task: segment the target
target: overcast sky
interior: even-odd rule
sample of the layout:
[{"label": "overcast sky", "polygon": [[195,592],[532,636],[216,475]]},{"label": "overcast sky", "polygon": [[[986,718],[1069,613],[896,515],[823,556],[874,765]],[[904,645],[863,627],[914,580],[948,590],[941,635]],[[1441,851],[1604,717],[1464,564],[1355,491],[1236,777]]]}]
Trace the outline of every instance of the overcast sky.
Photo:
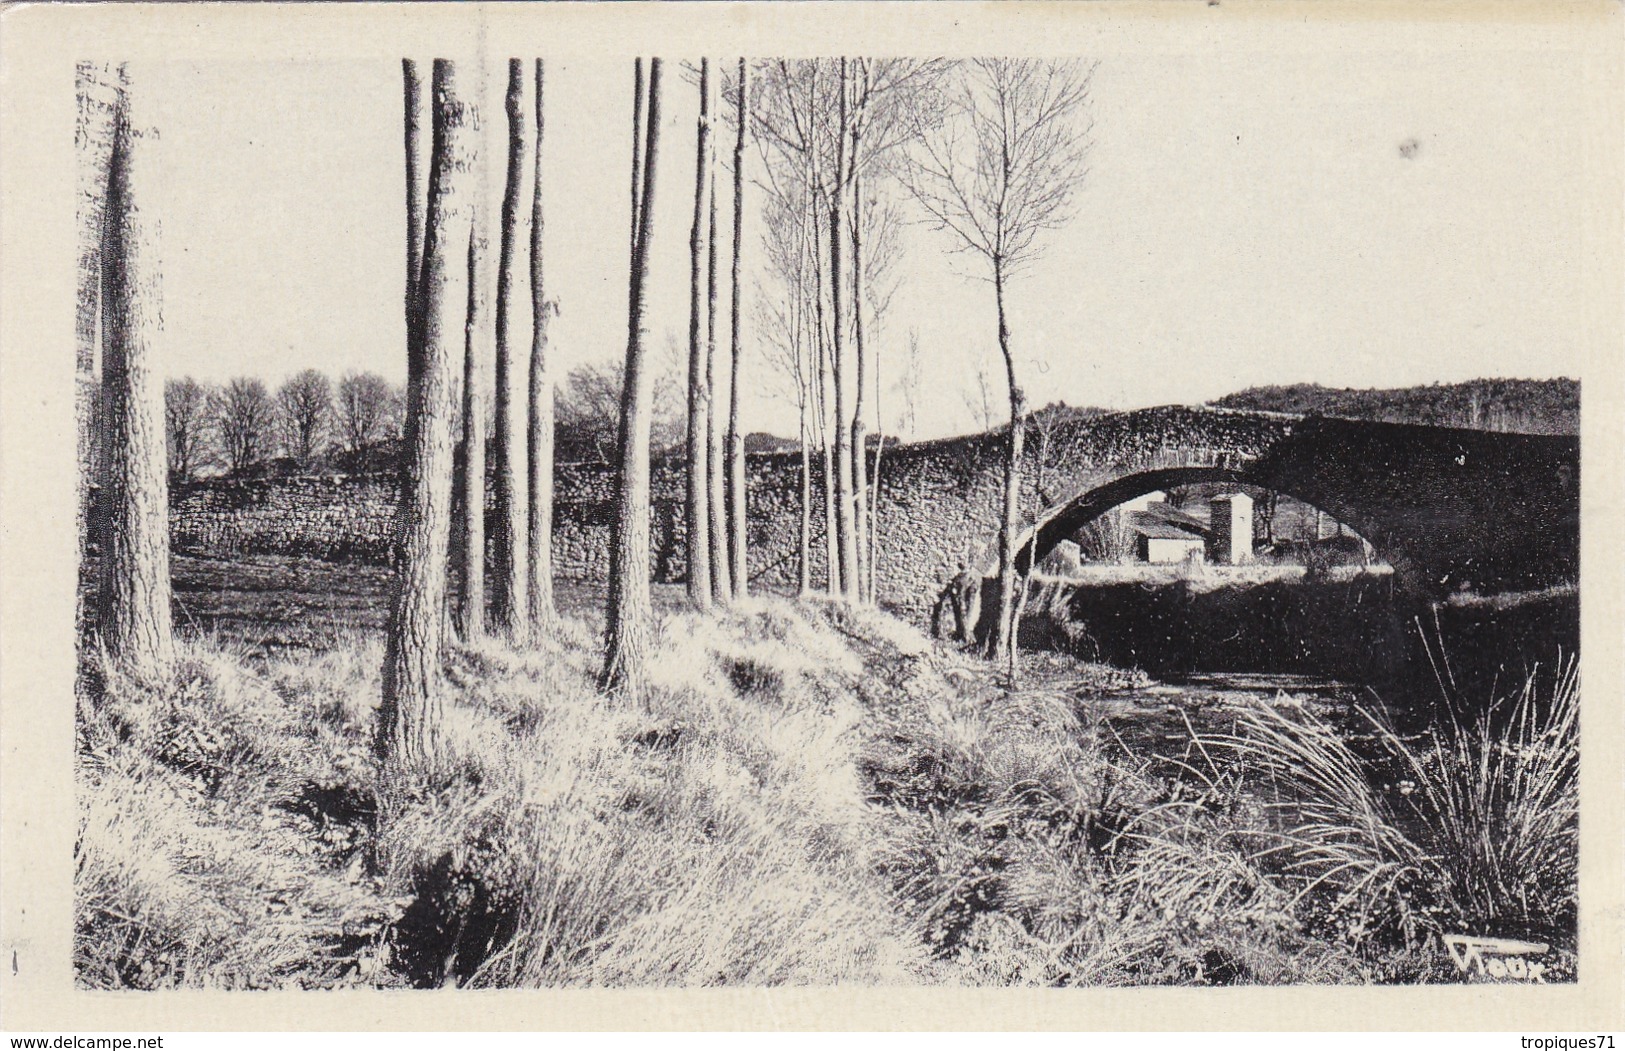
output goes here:
[{"label": "overcast sky", "polygon": [[[1510,53],[1496,62],[1438,52],[1101,56],[1093,93],[1096,146],[1076,215],[1012,292],[1012,327],[1031,401],[1128,407],[1209,399],[1252,384],[1312,381],[1334,386],[1389,386],[1494,376],[1578,375],[1582,361],[1580,151],[1572,75],[1549,55]],[[398,62],[173,64],[147,80],[158,99],[166,193],[162,205],[167,372],[216,381],[248,373],[275,383],[300,368],[375,370],[397,380],[405,376],[402,301],[404,227],[401,76]],[[620,59],[550,64],[548,78],[546,276],[562,308],[550,331],[560,366],[621,356],[625,348],[631,61]],[[909,230],[903,281],[878,342],[887,368],[915,331],[925,359],[918,437],[967,430],[973,421],[963,391],[998,360],[991,286],[968,277],[944,238],[922,227]],[[653,260],[652,346],[687,337],[687,228],[692,207],[695,94],[668,62]],[[758,389],[745,406],[747,427],[795,433],[793,412]]]}]

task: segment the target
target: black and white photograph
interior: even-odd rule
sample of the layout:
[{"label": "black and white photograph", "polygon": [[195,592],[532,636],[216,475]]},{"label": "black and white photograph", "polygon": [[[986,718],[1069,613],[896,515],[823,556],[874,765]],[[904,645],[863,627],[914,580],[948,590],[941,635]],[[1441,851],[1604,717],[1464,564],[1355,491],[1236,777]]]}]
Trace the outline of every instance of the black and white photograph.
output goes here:
[{"label": "black and white photograph", "polygon": [[[59,168],[69,311],[39,312],[30,368],[51,375],[73,468],[47,480],[61,492],[55,642],[72,691],[5,698],[73,723],[57,835],[71,839],[68,985],[82,993],[358,991],[834,987],[1097,990],[1110,987],[1493,987],[1506,1002],[1615,975],[1599,1002],[1618,1014],[1618,873],[1582,881],[1582,830],[1618,829],[1618,814],[1582,813],[1582,770],[1618,791],[1618,625],[1582,633],[1582,611],[1618,617],[1617,571],[1619,465],[1582,471],[1582,436],[1619,454],[1619,135],[1598,98],[1620,67],[1575,45],[1588,18],[1618,41],[1617,7],[1576,5],[1569,15],[1241,34],[1254,6],[1168,4],[1189,27],[1102,10],[1039,30],[1002,5],[847,13],[835,48],[758,5],[710,5],[670,34],[591,35],[545,11],[469,9],[393,51],[357,33],[353,50],[98,43],[57,64]],[[1600,941],[1583,920],[1616,909]]]}]

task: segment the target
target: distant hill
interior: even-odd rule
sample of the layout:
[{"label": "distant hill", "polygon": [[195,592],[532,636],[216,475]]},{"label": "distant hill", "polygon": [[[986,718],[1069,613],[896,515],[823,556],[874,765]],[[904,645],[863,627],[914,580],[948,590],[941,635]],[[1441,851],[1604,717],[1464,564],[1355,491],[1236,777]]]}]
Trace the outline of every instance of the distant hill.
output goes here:
[{"label": "distant hill", "polygon": [[1477,379],[1461,383],[1428,385],[1393,389],[1340,389],[1311,384],[1255,387],[1231,394],[1210,403],[1219,407],[1514,432],[1548,434],[1577,434],[1579,428],[1580,382],[1561,378],[1544,380]]}]

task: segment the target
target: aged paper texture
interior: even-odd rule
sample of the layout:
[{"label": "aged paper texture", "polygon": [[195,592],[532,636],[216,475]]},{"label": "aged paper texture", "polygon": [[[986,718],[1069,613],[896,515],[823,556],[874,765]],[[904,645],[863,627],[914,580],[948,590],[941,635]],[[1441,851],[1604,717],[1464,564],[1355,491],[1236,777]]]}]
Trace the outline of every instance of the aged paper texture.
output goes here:
[{"label": "aged paper texture", "polygon": [[[1166,1029],[1595,1031],[1622,1027],[1621,643],[1625,420],[1625,14],[1616,2],[1207,3],[11,5],[0,20],[0,992],[6,1030]],[[655,445],[681,449],[685,370],[710,236],[715,364],[727,369],[736,55],[755,57],[762,122],[748,145],[742,322],[747,327],[741,441],[749,442],[751,589],[738,639],[683,613],[683,481],[655,469],[655,606],[672,626],[651,675],[662,701],[550,725],[601,729],[633,758],[609,788],[569,782],[596,742],[563,733],[521,771],[488,840],[426,846],[484,804],[408,799],[422,826],[407,842],[364,840],[382,803],[339,790],[371,755],[340,694],[278,724],[295,763],[336,763],[277,796],[229,778],[281,767],[218,743],[230,727],[196,727],[153,746],[173,784],[125,763],[142,716],[110,716],[111,672],[86,687],[76,633],[83,395],[88,347],[118,347],[149,385],[192,378],[211,416],[209,464],[177,475],[173,400],[167,431],[178,647],[198,691],[271,667],[271,699],[361,680],[376,704],[385,622],[414,615],[389,582],[394,537],[394,483],[354,483],[385,431],[330,422],[320,442],[288,423],[299,376],[358,405],[370,373],[393,392],[405,382],[402,58],[418,62],[424,163],[441,143],[442,58],[454,59],[480,114],[476,231],[431,202],[425,307],[428,368],[462,383],[464,254],[486,268],[468,346],[507,324],[522,363],[533,348],[530,273],[516,274],[522,313],[494,321],[506,147],[503,99],[535,99],[529,60],[546,60],[546,278],[561,423],[553,556],[569,627],[554,655],[588,691],[598,671],[626,314],[633,59],[666,59],[646,320]],[[1280,900],[1213,879],[1220,854],[1189,854],[1217,916],[1152,889],[1128,851],[1188,850],[1237,771],[1210,769],[1200,793],[1146,773],[1127,818],[1096,765],[1066,806],[1074,841],[1039,832],[1032,785],[1065,795],[1041,750],[998,752],[996,667],[924,636],[932,621],[997,616],[1007,360],[1026,390],[1028,463],[1015,561],[1022,609],[1060,609],[1059,552],[1083,550],[1106,509],[1133,528],[1113,576],[1205,593],[1287,586],[1429,588],[1434,619],[1553,600],[1574,627],[1550,630],[1585,685],[1578,742],[1579,823],[1556,867],[1475,898],[1413,889],[1472,885],[1472,849],[1429,854],[1425,829],[1400,826],[1411,854],[1338,842],[1373,873],[1339,902],[1324,854],[1278,870]],[[1262,733],[1359,679],[1345,666],[1250,683],[1190,639],[1178,657],[1091,655],[1129,684],[1089,688],[1160,733],[1201,735],[1235,697],[1287,698],[1244,723]],[[953,725],[969,770],[1004,770],[1005,795],[908,796],[948,764],[854,753],[873,682],[929,663],[988,683],[983,706]],[[836,464],[859,481],[801,563],[838,567],[861,614],[795,599],[796,515],[803,444],[824,441],[808,414],[841,413]],[[601,844],[557,837],[600,798],[606,829],[692,803],[691,845],[657,825],[592,879],[528,885],[507,906],[476,871],[481,850],[561,867]],[[996,208],[973,200],[1000,177],[999,149],[971,151],[979,102],[1033,90],[1032,70],[1078,129],[1006,148]],[[1295,383],[1414,393],[1403,418],[1255,400]],[[265,447],[294,465],[281,474],[225,439],[219,409],[238,380],[261,382]],[[115,812],[139,791],[214,815],[164,847]],[[695,200],[699,55],[716,84],[710,231]],[[828,260],[827,224],[852,217],[874,271],[807,292]],[[476,646],[446,672],[459,689],[498,666],[549,705],[549,670]],[[1449,778],[1454,753],[1360,783],[1393,807]],[[84,191],[87,109],[110,98],[113,189]],[[873,363],[867,388],[806,379],[801,338]],[[295,512],[237,513],[273,493],[305,493],[344,535],[313,538]],[[814,717],[761,698],[828,674],[852,685]],[[123,464],[163,414],[107,395]],[[1568,778],[1543,735],[1473,755]],[[619,928],[614,877],[660,879],[662,905]],[[292,925],[321,921],[332,959],[276,964]],[[737,865],[780,866],[756,883],[704,851],[765,827]],[[467,742],[541,715],[506,708],[446,731]],[[415,884],[369,882],[391,852],[423,851]],[[1530,824],[1566,805],[1555,786],[1521,784]],[[869,629],[899,655],[883,669],[840,640]],[[1050,442],[1117,442],[1082,474]],[[908,490],[901,464],[945,464],[963,478]],[[229,882],[219,901],[163,896],[186,880]],[[138,514],[98,557],[138,560]],[[446,423],[431,393],[407,394],[405,419]],[[86,245],[86,200],[125,204]],[[845,288],[868,296],[852,331],[806,309],[852,310]],[[407,436],[421,463],[452,465],[450,445]],[[343,662],[310,640],[347,615]],[[533,827],[517,822],[571,791],[584,801]],[[1571,391],[1557,416],[1509,391]],[[1530,911],[1578,873],[1578,905]],[[102,261],[85,332],[83,252]],[[781,324],[789,366],[752,357]],[[413,672],[405,660],[392,675],[408,725]],[[238,962],[197,978],[199,944]],[[1154,719],[1203,683],[1179,726]],[[164,921],[198,943],[147,944]],[[694,720],[697,696],[723,721],[701,735]],[[1339,648],[1375,665],[1386,641]],[[773,791],[795,820],[753,811]],[[264,816],[210,812],[253,797]],[[505,601],[494,547],[486,594]],[[229,607],[262,595],[268,621]],[[140,505],[135,466],[116,499]],[[1131,916],[1159,942],[1130,947]],[[542,940],[575,946],[573,972]],[[1548,658],[1529,683],[1563,683]],[[1026,655],[1030,677],[1062,657]],[[865,549],[867,499],[881,538]],[[145,652],[136,626],[114,648]],[[233,937],[267,939],[232,958]]]}]

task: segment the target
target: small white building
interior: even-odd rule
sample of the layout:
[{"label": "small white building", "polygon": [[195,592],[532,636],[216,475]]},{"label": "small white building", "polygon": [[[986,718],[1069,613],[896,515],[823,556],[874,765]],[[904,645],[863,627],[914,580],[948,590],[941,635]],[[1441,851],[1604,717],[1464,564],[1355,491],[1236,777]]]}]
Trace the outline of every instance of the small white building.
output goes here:
[{"label": "small white building", "polygon": [[1179,564],[1189,560],[1199,562],[1203,560],[1206,543],[1203,537],[1179,529],[1158,524],[1148,524],[1137,529],[1138,551],[1139,560],[1149,564]]}]

